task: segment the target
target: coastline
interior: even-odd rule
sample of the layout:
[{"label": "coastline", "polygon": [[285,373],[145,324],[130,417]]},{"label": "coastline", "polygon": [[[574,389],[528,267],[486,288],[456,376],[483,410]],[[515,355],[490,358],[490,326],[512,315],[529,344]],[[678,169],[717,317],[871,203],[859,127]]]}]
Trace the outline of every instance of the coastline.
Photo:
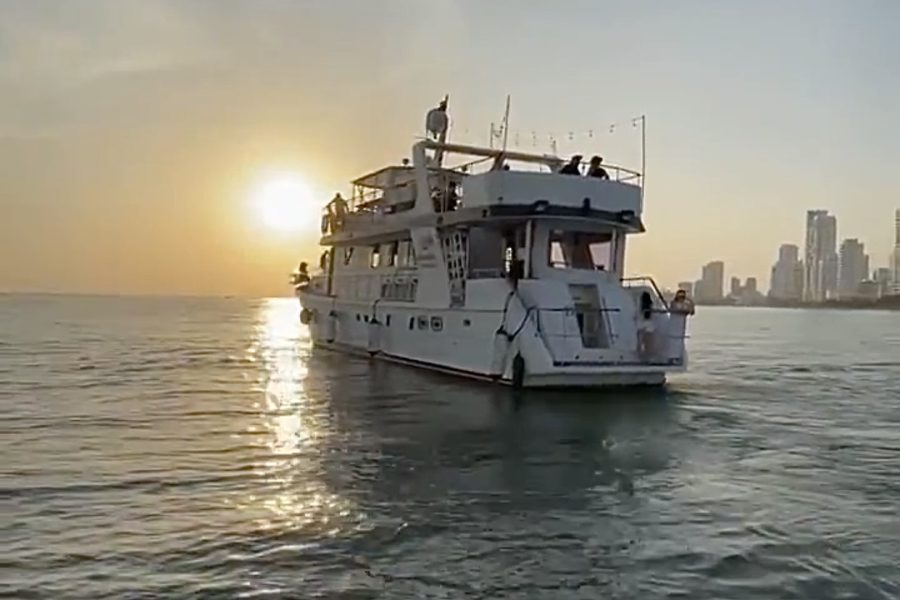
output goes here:
[{"label": "coastline", "polygon": [[830,300],[822,302],[781,301],[768,299],[754,303],[742,303],[725,300],[719,302],[695,301],[696,306],[725,306],[743,308],[756,308],[760,307],[771,308],[814,309],[866,310],[877,310],[900,311],[900,295],[893,295],[874,300],[857,299],[851,300]]}]

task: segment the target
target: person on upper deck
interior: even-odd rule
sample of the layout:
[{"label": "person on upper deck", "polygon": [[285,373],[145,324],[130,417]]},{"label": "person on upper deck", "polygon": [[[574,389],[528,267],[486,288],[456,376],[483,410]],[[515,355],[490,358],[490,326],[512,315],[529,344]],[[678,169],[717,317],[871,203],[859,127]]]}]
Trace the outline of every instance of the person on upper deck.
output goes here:
[{"label": "person on upper deck", "polygon": [[559,174],[576,175],[581,175],[580,168],[580,163],[582,159],[582,155],[578,155],[576,154],[571,157],[568,163],[559,170]]},{"label": "person on upper deck", "polygon": [[332,225],[332,231],[338,231],[342,229],[344,221],[349,209],[349,205],[339,192],[338,192],[327,206],[328,215]]},{"label": "person on upper deck", "polygon": [[603,158],[599,156],[593,156],[590,161],[588,170],[586,175],[589,177],[593,177],[608,180],[609,176],[606,170],[601,166]]}]

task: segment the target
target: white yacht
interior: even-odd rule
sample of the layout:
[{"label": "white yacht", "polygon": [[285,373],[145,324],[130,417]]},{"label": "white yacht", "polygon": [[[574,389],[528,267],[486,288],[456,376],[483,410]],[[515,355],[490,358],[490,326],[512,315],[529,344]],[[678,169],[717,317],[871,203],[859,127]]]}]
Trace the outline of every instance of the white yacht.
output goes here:
[{"label": "white yacht", "polygon": [[427,136],[413,145],[410,159],[355,179],[351,198],[332,200],[323,216],[321,273],[295,275],[296,292],[302,306],[301,320],[309,325],[315,346],[521,387],[595,387],[664,384],[667,373],[686,369],[685,313],[671,311],[651,277],[624,278],[627,236],[642,233],[643,173],[604,163],[607,178],[560,173],[566,161],[558,157],[448,143],[446,102],[426,115]]}]

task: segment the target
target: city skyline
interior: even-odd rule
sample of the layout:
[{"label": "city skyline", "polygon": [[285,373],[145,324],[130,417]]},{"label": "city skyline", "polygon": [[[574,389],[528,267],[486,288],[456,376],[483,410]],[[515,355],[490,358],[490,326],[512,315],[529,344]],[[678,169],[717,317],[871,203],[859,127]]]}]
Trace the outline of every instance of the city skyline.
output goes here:
[{"label": "city skyline", "polygon": [[[894,249],[886,261],[873,260],[866,250],[866,241],[858,238],[839,238],[839,217],[823,209],[807,209],[806,227],[803,259],[799,244],[784,242],[779,247],[776,259],[769,272],[767,295],[774,300],[817,302],[835,299],[851,299],[874,292],[868,289],[861,291],[860,286],[865,283],[884,285],[884,292],[900,293],[900,207],[894,210]],[[728,272],[724,260],[714,260],[702,266],[700,280],[681,280],[675,287],[691,292],[700,299],[709,302],[717,302],[727,297],[734,297],[745,291],[757,292],[760,279],[740,273]],[[730,273],[731,283],[729,294],[724,293],[725,274]],[[741,275],[746,277],[745,283],[740,282]]]}]

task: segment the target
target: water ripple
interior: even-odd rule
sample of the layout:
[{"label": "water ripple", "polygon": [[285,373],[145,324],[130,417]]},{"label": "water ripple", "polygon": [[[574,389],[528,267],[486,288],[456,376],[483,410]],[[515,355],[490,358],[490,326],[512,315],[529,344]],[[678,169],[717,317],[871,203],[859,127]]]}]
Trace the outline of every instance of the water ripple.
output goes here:
[{"label": "water ripple", "polygon": [[0,431],[0,595],[21,598],[343,597],[550,598],[900,598],[900,528],[895,507],[900,488],[900,324],[893,313],[702,309],[692,324],[691,368],[665,391],[636,393],[512,393],[407,369],[312,351],[295,302],[197,299],[3,296],[0,300],[0,396],[5,416]]}]

